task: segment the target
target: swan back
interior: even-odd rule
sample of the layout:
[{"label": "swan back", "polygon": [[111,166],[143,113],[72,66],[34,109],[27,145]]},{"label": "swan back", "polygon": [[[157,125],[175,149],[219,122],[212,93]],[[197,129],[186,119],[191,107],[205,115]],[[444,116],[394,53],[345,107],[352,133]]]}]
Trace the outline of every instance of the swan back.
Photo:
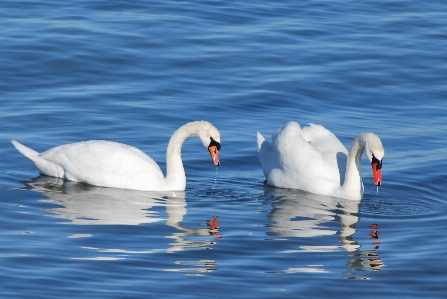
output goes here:
[{"label": "swan back", "polygon": [[259,133],[258,136],[258,157],[260,161],[267,179],[268,184],[279,187],[299,189],[315,193],[328,194],[335,188],[339,188],[342,181],[343,181],[347,150],[333,134],[322,126],[312,124],[302,129],[297,122],[289,122],[286,126],[275,131],[272,136],[272,145],[268,144]]}]

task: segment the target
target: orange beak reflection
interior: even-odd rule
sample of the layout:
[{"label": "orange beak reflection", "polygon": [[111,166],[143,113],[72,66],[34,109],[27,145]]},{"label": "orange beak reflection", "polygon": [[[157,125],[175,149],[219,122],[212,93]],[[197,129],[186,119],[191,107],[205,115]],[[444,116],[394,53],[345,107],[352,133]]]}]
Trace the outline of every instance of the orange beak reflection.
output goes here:
[{"label": "orange beak reflection", "polygon": [[372,167],[374,183],[377,187],[378,186],[382,185],[383,180],[382,179],[381,167],[380,169],[378,163],[372,163]]},{"label": "orange beak reflection", "polygon": [[209,151],[213,161],[216,166],[219,166],[220,164],[219,158],[218,155],[218,150],[217,146],[213,145],[212,145],[208,147],[208,149]]}]

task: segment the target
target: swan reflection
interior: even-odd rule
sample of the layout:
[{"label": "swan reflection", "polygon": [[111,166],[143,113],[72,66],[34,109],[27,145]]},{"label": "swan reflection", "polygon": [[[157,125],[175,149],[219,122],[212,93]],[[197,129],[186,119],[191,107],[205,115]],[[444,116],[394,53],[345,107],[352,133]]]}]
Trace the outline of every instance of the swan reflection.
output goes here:
[{"label": "swan reflection", "polygon": [[346,252],[349,259],[346,265],[358,269],[359,265],[362,269],[367,269],[380,270],[385,264],[380,259],[377,254],[378,242],[373,243],[374,249],[367,251],[360,251],[361,246],[353,237],[356,232],[356,225],[359,220],[358,215],[360,205],[360,201],[343,199],[314,194],[297,190],[274,188],[269,186],[265,186],[265,197],[271,200],[272,208],[267,217],[273,222],[268,225],[270,230],[267,235],[276,236],[308,238],[333,235],[338,237],[338,243],[329,245],[304,245],[296,250],[287,250],[282,253],[307,252],[330,252],[342,250]]},{"label": "swan reflection", "polygon": [[[48,197],[39,201],[59,206],[45,210],[53,217],[70,221],[65,224],[84,225],[135,225],[165,221],[166,225],[174,228],[178,231],[164,236],[173,240],[169,248],[165,249],[168,253],[189,248],[206,247],[213,246],[220,237],[218,229],[217,217],[211,219],[206,222],[206,228],[200,229],[184,228],[181,223],[187,212],[186,196],[184,191],[176,192],[171,191],[163,192],[146,192],[130,190],[98,187],[66,181],[57,178],[45,176],[40,176],[30,181],[24,181],[25,189],[36,191]],[[167,219],[156,210],[166,208]],[[78,234],[70,237],[75,238],[79,236],[92,236],[88,234]],[[96,249],[100,252],[111,252],[106,249]],[[191,236],[202,236],[202,238],[188,238]]]}]

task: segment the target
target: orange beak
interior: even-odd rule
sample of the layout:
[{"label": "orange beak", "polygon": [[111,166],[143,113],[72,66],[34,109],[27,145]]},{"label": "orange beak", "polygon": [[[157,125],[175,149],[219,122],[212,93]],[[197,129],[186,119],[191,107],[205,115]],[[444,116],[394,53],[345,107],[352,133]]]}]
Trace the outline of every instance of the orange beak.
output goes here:
[{"label": "orange beak", "polygon": [[213,161],[216,166],[219,166],[220,164],[219,158],[218,155],[218,150],[217,146],[213,145],[210,145],[208,148],[209,151]]},{"label": "orange beak", "polygon": [[376,162],[375,162],[373,163],[372,164],[373,175],[374,183],[377,187],[378,186],[382,185],[383,182],[382,177],[381,168],[379,168],[379,164]]}]

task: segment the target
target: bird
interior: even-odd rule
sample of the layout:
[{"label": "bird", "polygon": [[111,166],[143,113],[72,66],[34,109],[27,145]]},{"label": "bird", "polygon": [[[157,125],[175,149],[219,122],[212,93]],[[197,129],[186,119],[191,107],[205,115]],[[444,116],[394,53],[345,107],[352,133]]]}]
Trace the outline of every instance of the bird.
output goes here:
[{"label": "bird", "polygon": [[374,184],[378,186],[382,185],[382,162],[385,152],[383,145],[379,137],[373,133],[362,133],[355,138],[349,152],[337,137],[325,127],[312,123],[302,129],[297,122],[290,121],[283,127],[275,131],[272,135],[272,143],[268,142],[261,133],[257,132],[258,158],[262,167],[268,185],[281,188],[298,189],[317,194],[347,199],[358,200],[362,198],[364,191],[360,168],[361,157],[364,151],[372,166]]},{"label": "bird", "polygon": [[216,127],[207,121],[193,121],[182,126],[174,132],[168,144],[166,155],[166,177],[157,163],[149,156],[135,147],[116,142],[101,140],[93,140],[61,145],[48,150],[40,154],[14,140],[11,141],[15,148],[33,163],[41,174],[96,186],[147,191],[183,191],[186,187],[186,177],[181,155],[182,144],[189,136],[197,136],[208,150],[215,166],[220,166],[219,153],[221,147],[220,138],[220,133]]}]

